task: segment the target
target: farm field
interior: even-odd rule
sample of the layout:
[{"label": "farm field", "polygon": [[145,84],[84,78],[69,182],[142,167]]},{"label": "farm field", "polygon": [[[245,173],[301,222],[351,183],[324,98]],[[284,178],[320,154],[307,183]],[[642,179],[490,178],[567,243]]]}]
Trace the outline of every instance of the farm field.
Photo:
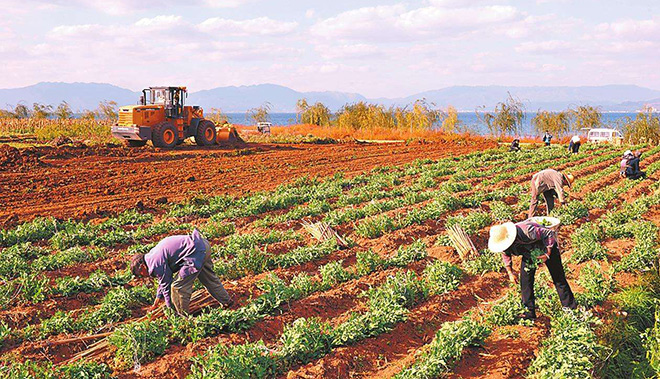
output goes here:
[{"label": "farm field", "polygon": [[[655,324],[655,303],[660,297],[657,260],[660,207],[660,147],[640,145],[646,179],[634,181],[619,179],[618,164],[623,148],[607,145],[585,145],[579,154],[569,155],[564,146],[526,147],[519,154],[486,142],[469,144],[427,143],[372,145],[247,145],[239,149],[178,149],[170,152],[111,148],[41,148],[0,151],[0,218],[4,223],[0,238],[4,260],[0,261],[0,377],[151,378],[191,377],[376,378],[480,377],[484,378],[557,377],[653,377],[658,369],[659,326]],[[548,167],[573,172],[577,179],[569,191],[572,201],[553,212],[563,223],[558,236],[568,277],[581,309],[562,311],[546,267],[537,270],[536,289],[539,318],[533,323],[520,320],[519,289],[509,284],[499,255],[486,251],[488,228],[497,222],[525,220],[529,202],[529,181],[534,173]],[[134,252],[145,252],[166,235],[189,232],[196,226],[213,244],[215,270],[236,302],[224,310],[201,288],[193,296],[194,318],[146,312],[156,292],[153,280],[132,279],[126,264]],[[444,229],[458,223],[470,236],[481,254],[462,260],[451,245]],[[348,242],[315,241],[300,223],[326,221]],[[521,260],[514,259],[516,272]]]}]

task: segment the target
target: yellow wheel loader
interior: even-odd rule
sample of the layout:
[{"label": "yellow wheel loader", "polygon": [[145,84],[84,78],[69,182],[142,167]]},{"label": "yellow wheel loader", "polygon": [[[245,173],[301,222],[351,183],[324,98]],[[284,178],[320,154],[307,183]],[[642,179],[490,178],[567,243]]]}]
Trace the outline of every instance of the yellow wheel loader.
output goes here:
[{"label": "yellow wheel loader", "polygon": [[198,106],[184,105],[187,94],[187,87],[149,87],[148,89],[144,89],[138,105],[124,106],[120,107],[118,121],[111,129],[112,135],[125,141],[127,145],[135,147],[143,146],[150,140],[155,147],[171,148],[182,143],[186,138],[193,137],[197,145],[206,146],[227,142],[242,142],[234,127],[219,127],[211,121],[204,118],[202,109]]}]

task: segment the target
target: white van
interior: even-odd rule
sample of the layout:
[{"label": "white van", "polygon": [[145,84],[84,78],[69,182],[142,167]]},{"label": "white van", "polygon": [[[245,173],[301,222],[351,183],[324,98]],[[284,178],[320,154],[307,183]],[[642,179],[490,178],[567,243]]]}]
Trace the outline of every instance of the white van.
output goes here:
[{"label": "white van", "polygon": [[615,129],[603,128],[596,128],[589,130],[587,138],[589,142],[596,143],[604,142],[619,143],[624,138],[621,132]]}]

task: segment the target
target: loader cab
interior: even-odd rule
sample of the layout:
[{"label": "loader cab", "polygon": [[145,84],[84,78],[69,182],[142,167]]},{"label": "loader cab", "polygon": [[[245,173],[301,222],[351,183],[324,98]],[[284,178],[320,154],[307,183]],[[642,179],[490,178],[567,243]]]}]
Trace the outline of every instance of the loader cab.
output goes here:
[{"label": "loader cab", "polygon": [[141,105],[153,105],[162,106],[165,110],[166,117],[171,118],[183,118],[183,113],[187,91],[186,87],[149,87],[148,89],[144,89],[140,98],[141,102]]}]

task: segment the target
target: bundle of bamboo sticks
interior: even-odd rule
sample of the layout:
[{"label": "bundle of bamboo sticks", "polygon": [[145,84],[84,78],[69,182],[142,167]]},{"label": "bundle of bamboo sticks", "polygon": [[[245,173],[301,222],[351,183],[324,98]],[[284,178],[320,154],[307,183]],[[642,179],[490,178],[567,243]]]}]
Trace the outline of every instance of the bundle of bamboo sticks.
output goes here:
[{"label": "bundle of bamboo sticks", "polygon": [[446,229],[453,247],[455,248],[463,262],[470,259],[477,255],[478,255],[478,251],[465,231],[457,224],[455,224]]},{"label": "bundle of bamboo sticks", "polygon": [[347,241],[340,236],[336,231],[334,231],[328,223],[324,222],[311,223],[306,221],[302,221],[302,225],[305,230],[312,235],[312,237],[322,242],[331,239],[335,239],[340,247],[344,247],[348,246]]}]

